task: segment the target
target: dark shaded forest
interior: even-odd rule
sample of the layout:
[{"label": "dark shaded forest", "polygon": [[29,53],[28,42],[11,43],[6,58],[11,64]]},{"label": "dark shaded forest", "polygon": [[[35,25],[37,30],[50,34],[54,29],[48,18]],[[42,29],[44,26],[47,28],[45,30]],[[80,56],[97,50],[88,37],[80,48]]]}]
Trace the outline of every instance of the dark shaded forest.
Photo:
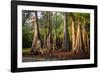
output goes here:
[{"label": "dark shaded forest", "polygon": [[62,12],[44,11],[33,11],[23,10],[22,13],[22,50],[23,62],[40,61],[46,61],[59,60],[76,59],[89,59],[90,57],[90,14],[88,13],[84,13],[66,12]]}]

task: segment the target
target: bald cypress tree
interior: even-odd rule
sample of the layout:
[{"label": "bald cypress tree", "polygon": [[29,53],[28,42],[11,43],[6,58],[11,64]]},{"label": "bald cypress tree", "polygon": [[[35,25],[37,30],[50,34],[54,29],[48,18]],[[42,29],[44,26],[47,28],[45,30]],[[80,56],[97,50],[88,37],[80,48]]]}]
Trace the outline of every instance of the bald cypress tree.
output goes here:
[{"label": "bald cypress tree", "polygon": [[35,24],[35,29],[34,38],[33,39],[31,49],[32,47],[31,53],[33,51],[34,53],[34,50],[39,50],[39,49],[41,46],[41,42],[39,30],[38,21],[38,15],[36,10],[35,12],[35,19],[33,19],[33,20]]},{"label": "bald cypress tree", "polygon": [[75,33],[75,24],[74,20],[76,19],[74,17],[71,13],[71,18],[70,16],[71,22],[71,30],[72,34],[71,35],[72,47],[72,51],[74,51],[75,47],[75,39],[76,41]]},{"label": "bald cypress tree", "polygon": [[70,50],[70,42],[68,29],[67,19],[68,13],[64,13],[64,32],[63,30],[64,34],[64,42],[63,46],[64,44],[63,48],[68,51]]},{"label": "bald cypress tree", "polygon": [[89,51],[89,40],[87,30],[86,23],[85,19],[84,22],[82,26],[82,36],[84,49],[85,52]]},{"label": "bald cypress tree", "polygon": [[81,25],[79,20],[78,23],[76,35],[75,47],[74,51],[79,53],[82,52],[83,52],[83,42],[82,38]]},{"label": "bald cypress tree", "polygon": [[48,21],[48,25],[47,38],[47,42],[46,40],[47,44],[46,43],[47,46],[47,47],[49,50],[52,49],[52,25],[51,20],[52,12],[48,12],[48,19],[47,17]]}]

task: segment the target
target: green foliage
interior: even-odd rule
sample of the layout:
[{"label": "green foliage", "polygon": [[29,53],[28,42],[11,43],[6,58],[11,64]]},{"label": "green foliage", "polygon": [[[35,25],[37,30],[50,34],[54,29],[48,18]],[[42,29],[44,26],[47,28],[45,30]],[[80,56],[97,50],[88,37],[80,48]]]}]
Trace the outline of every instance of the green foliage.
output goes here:
[{"label": "green foliage", "polygon": [[22,33],[22,40],[23,48],[30,48],[32,44],[33,34],[33,32],[28,29],[24,27],[23,26]]}]

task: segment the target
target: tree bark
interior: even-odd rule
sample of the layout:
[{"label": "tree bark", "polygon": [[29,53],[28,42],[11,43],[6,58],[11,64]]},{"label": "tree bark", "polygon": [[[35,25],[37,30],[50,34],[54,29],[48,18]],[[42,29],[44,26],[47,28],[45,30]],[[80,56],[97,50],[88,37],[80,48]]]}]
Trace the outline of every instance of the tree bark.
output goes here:
[{"label": "tree bark", "polygon": [[44,21],[43,19],[44,28],[43,26],[44,30],[44,34],[43,43],[43,48],[44,48],[48,47],[46,46],[47,34],[47,29],[46,31],[47,27],[46,27],[48,23],[47,20],[47,12],[42,12],[43,16]]},{"label": "tree bark", "polygon": [[76,40],[75,44],[75,48],[74,51],[78,53],[83,52],[83,43],[81,30],[80,22],[78,22],[77,31]]},{"label": "tree bark", "polygon": [[89,40],[86,27],[86,22],[84,20],[84,24],[82,26],[82,36],[83,40],[84,50],[85,52],[89,51]]},{"label": "tree bark", "polygon": [[53,36],[54,34],[53,41],[53,50],[56,50],[57,48],[57,44],[56,46],[57,42],[56,44],[57,37],[57,33],[56,28],[57,24],[57,12],[54,13],[54,14],[56,17],[55,19],[56,21],[54,25],[54,31]]},{"label": "tree bark", "polygon": [[64,49],[68,51],[70,50],[70,45],[69,34],[68,30],[67,26],[68,28],[67,23],[67,13],[64,13],[64,42],[63,46],[64,44]]},{"label": "tree bark", "polygon": [[74,51],[75,47],[75,28],[74,24],[75,26],[74,21],[74,16],[71,16],[71,25],[72,37],[71,35],[72,39],[71,37],[72,41],[72,51]]},{"label": "tree bark", "polygon": [[52,13],[48,12],[48,28],[47,41],[47,47],[49,50],[52,49],[52,38],[51,35],[52,37],[52,33],[51,30],[52,32],[51,20],[51,14]]},{"label": "tree bark", "polygon": [[38,16],[36,11],[35,14],[35,31],[33,40],[31,48],[32,48],[32,51],[37,50],[41,48],[41,43],[39,30],[38,21]]}]

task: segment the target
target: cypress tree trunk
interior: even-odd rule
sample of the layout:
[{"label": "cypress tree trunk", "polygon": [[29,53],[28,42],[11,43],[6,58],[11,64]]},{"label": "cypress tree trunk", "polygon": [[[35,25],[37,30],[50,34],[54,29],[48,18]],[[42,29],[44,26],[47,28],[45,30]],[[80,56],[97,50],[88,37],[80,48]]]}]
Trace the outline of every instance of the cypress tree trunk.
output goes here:
[{"label": "cypress tree trunk", "polygon": [[57,12],[54,13],[54,14],[56,17],[55,19],[56,21],[54,25],[54,31],[53,36],[54,34],[53,41],[53,50],[57,49],[56,41],[57,39],[57,33],[56,28],[57,24]]},{"label": "cypress tree trunk", "polygon": [[35,32],[32,44],[31,48],[32,48],[31,52],[35,52],[33,51],[38,50],[41,48],[41,43],[39,30],[38,21],[38,16],[36,11],[35,14]]},{"label": "cypress tree trunk", "polygon": [[51,38],[52,34],[52,30],[51,21],[51,12],[48,12],[48,27],[47,40],[47,47],[49,50],[52,49],[52,36]]},{"label": "cypress tree trunk", "polygon": [[46,26],[47,22],[47,12],[45,12],[44,21],[44,26],[45,24],[44,28],[45,30],[44,37],[44,41],[43,48],[46,48],[46,44],[47,36]]},{"label": "cypress tree trunk", "polygon": [[75,26],[74,22],[74,18],[75,17],[71,16],[71,25],[72,37],[71,35],[72,39],[72,51],[76,50],[75,49],[75,28],[74,24]]},{"label": "cypress tree trunk", "polygon": [[84,20],[84,23],[82,27],[82,34],[83,40],[84,50],[85,52],[89,51],[89,40],[87,31],[86,26],[86,22]]},{"label": "cypress tree trunk", "polygon": [[80,22],[78,22],[77,31],[76,40],[75,44],[75,48],[74,51],[79,53],[82,52],[83,52],[83,45],[82,36],[81,29]]},{"label": "cypress tree trunk", "polygon": [[67,22],[67,15],[69,14],[65,13],[64,14],[64,42],[63,46],[64,44],[64,49],[68,51],[70,50],[70,42],[68,29]]}]

